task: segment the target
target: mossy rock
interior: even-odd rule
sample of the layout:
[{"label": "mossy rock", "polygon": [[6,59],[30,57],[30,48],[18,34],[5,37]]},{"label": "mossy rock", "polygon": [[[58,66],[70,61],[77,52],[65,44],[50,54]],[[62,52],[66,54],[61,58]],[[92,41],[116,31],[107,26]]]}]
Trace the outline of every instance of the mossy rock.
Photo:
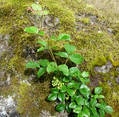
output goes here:
[{"label": "mossy rock", "polygon": [[[71,35],[72,39],[72,43],[77,47],[78,51],[85,59],[84,63],[81,66],[81,68],[87,70],[94,74],[94,66],[101,66],[105,64],[109,59],[115,67],[119,66],[119,49],[118,32],[117,27],[115,36],[109,35],[107,31],[105,30],[106,26],[110,26],[110,22],[104,17],[100,15],[100,12],[91,5],[87,4],[81,0],[75,0],[71,2],[70,0],[55,0],[57,1],[51,0],[39,0],[39,2],[42,6],[47,8],[52,16],[59,18],[60,22],[60,26],[57,30],[56,35],[60,33],[67,33]],[[29,20],[26,14],[26,8],[34,2],[30,0],[28,1],[20,0],[22,1],[14,0],[9,0],[8,4],[4,3],[0,9],[0,16],[3,16],[0,20],[0,33],[8,33],[11,35],[10,44],[13,50],[13,56],[11,57],[7,56],[7,61],[4,60],[4,58],[0,61],[1,65],[6,66],[7,70],[11,70],[12,72],[16,71],[21,74],[21,79],[23,80],[29,77],[24,75],[26,59],[23,55],[23,51],[26,47],[35,49],[37,47],[36,42],[37,36],[28,34],[24,32],[24,27],[34,25]],[[12,81],[12,85],[9,87],[9,91],[4,94],[12,94],[12,90],[10,88],[14,89],[17,93],[19,97],[16,98],[18,105],[18,110],[22,115],[24,117],[28,114],[32,116],[39,115],[42,109],[46,109],[51,112],[51,115],[55,113],[52,102],[50,104],[44,101],[47,96],[49,92],[49,81],[44,82],[43,84],[38,82],[33,84],[30,86],[24,83],[20,83],[15,79],[20,79],[14,76]],[[104,89],[104,93],[106,97],[106,102],[112,105],[116,113],[114,117],[118,117],[118,112],[117,108],[118,102],[118,88],[117,83],[113,82],[113,93],[112,91],[112,87],[108,86],[108,75],[104,76],[101,74],[104,78],[105,82],[101,84]],[[77,24],[76,15],[78,14],[83,14],[87,16],[90,15],[98,16],[99,23],[94,26],[89,23],[90,19],[87,17],[80,21],[84,24],[84,29],[80,30],[76,30],[76,22]],[[100,21],[107,21],[106,25],[102,26]],[[5,87],[2,91],[2,94],[6,89]],[[53,108],[49,109],[51,105],[52,103],[52,107]],[[112,98],[111,98],[109,94],[112,94]],[[31,60],[35,58],[30,57]],[[117,92],[116,95],[114,92]],[[94,79],[94,76],[92,75]]]}]

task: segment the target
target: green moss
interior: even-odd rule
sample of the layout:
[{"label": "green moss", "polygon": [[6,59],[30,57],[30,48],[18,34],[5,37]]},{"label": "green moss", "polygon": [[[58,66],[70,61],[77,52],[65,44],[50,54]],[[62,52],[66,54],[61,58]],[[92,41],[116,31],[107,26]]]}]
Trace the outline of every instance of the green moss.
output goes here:
[{"label": "green moss", "polygon": [[105,96],[105,100],[109,105],[113,107],[114,111],[115,112],[113,112],[111,117],[118,117],[119,115],[119,111],[118,113],[119,107],[118,109],[119,101],[119,95],[118,97],[119,93],[119,88],[118,84],[113,85],[115,84],[113,83],[112,82],[113,86],[109,86],[109,85],[106,81],[102,83],[103,91],[103,92]]},{"label": "green moss", "polygon": [[55,1],[53,0],[43,0],[39,2],[42,4],[42,5],[47,7],[51,14],[55,16],[56,17],[58,17],[60,21],[60,28],[61,32],[66,32],[73,31],[74,30],[75,22],[75,14],[73,10],[66,6],[68,5],[62,3],[65,3],[60,1],[60,0]]},{"label": "green moss", "polygon": [[[76,38],[75,42],[76,41],[75,45],[76,44],[79,51],[79,53],[81,53],[85,58],[85,62],[86,60],[87,66],[86,66],[89,70],[93,70],[93,67],[96,65],[101,65],[105,64],[107,59],[109,55],[109,50],[111,50],[113,46],[113,42],[110,38],[107,33],[103,32],[99,32],[96,30],[92,30],[88,29],[90,30],[84,32],[82,31],[83,32],[78,32],[78,33],[75,38]],[[111,54],[111,51],[110,52]]]},{"label": "green moss", "polygon": [[30,116],[34,117],[39,116],[40,116],[40,112],[43,110],[46,110],[54,114],[55,113],[53,109],[54,105],[53,107],[53,104],[46,101],[45,100],[48,95],[49,91],[49,82],[46,81],[46,82],[38,84],[34,84],[30,85],[28,83],[22,82],[20,83],[19,87],[17,87],[18,98],[17,96],[16,100],[17,98],[18,107],[17,109],[23,117]]},{"label": "green moss", "polygon": [[83,18],[79,19],[79,21],[85,24],[85,25],[90,24],[90,19],[88,18]]},{"label": "green moss", "polygon": [[[26,116],[31,115],[29,116],[33,115],[33,117],[38,115],[39,107],[40,106],[39,99],[34,97],[36,96],[36,94],[34,95],[32,91],[32,86],[28,85],[30,84],[24,83],[20,83],[19,89],[18,92],[19,97],[17,98],[18,108],[17,109],[20,114],[25,117]],[[35,102],[36,100],[36,104],[35,106]],[[37,101],[38,99],[38,103]]]},{"label": "green moss", "polygon": [[14,70],[18,71],[22,73],[24,73],[24,65],[25,67],[24,63],[24,59],[16,55],[17,56],[13,56],[10,60],[8,64],[8,70],[13,70],[14,72]]}]

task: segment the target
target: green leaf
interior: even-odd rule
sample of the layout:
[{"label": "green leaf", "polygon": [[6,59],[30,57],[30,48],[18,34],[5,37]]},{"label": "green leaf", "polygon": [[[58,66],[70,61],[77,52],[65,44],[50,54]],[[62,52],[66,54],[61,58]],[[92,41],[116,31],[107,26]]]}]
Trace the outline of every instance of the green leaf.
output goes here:
[{"label": "green leaf", "polygon": [[103,104],[97,103],[95,106],[98,108],[103,109],[104,111],[105,105]]},{"label": "green leaf", "polygon": [[95,94],[100,94],[102,91],[102,87],[96,87],[94,91]]},{"label": "green leaf", "polygon": [[70,113],[72,111],[71,108],[70,109],[68,104],[65,104],[65,108],[68,113]]},{"label": "green leaf", "polygon": [[68,58],[68,54],[65,52],[57,52],[59,53],[55,53],[55,55],[65,58]]},{"label": "green leaf", "polygon": [[73,80],[67,84],[68,89],[69,88],[73,88],[78,89],[79,87],[79,83],[78,83]]},{"label": "green leaf", "polygon": [[29,61],[26,65],[26,68],[40,68],[40,64],[39,66],[38,62],[33,61]]},{"label": "green leaf", "polygon": [[44,36],[45,34],[45,32],[44,31],[40,31],[37,33],[41,36]]},{"label": "green leaf", "polygon": [[57,64],[54,62],[50,62],[47,67],[47,72],[49,73],[53,72],[57,70]]},{"label": "green leaf", "polygon": [[72,79],[69,77],[64,77],[63,80],[63,82],[67,83]]},{"label": "green leaf", "polygon": [[59,71],[63,72],[64,75],[68,76],[69,74],[69,70],[67,65],[65,64],[61,64],[63,65],[59,65],[58,68]]},{"label": "green leaf", "polygon": [[83,96],[88,97],[90,94],[90,89],[87,85],[83,84],[80,86],[80,92]]},{"label": "green leaf", "polygon": [[84,105],[84,100],[86,100],[82,97],[81,96],[77,96],[75,100],[78,105]]},{"label": "green leaf", "polygon": [[77,107],[75,106],[77,106],[75,102],[71,102],[69,105],[69,108],[73,109]]},{"label": "green leaf", "polygon": [[97,101],[95,98],[91,98],[90,104],[92,108],[93,107],[96,105]]},{"label": "green leaf", "polygon": [[56,110],[59,112],[60,112],[64,110],[65,110],[65,105],[63,104],[59,104],[56,106]]},{"label": "green leaf", "polygon": [[71,76],[74,77],[79,77],[80,76],[80,72],[78,68],[76,67],[71,67],[69,70]]},{"label": "green leaf", "polygon": [[94,107],[89,108],[91,109],[92,115],[94,117],[99,117],[99,115],[97,109]]},{"label": "green leaf", "polygon": [[51,93],[50,95],[49,93],[48,100],[51,101],[55,101],[57,98],[57,93]]},{"label": "green leaf", "polygon": [[51,93],[55,93],[58,94],[59,93],[59,89],[55,88],[52,88],[51,91]]},{"label": "green leaf", "polygon": [[83,71],[81,74],[81,76],[85,78],[89,77],[89,72]]},{"label": "green leaf", "polygon": [[41,47],[37,49],[37,52],[40,52],[46,49],[47,48]]},{"label": "green leaf", "polygon": [[75,95],[75,90],[71,89],[69,89],[68,87],[67,92],[71,97]]},{"label": "green leaf", "polygon": [[99,111],[100,117],[105,117],[105,111],[101,109],[99,109]]},{"label": "green leaf", "polygon": [[106,113],[110,113],[110,115],[113,111],[112,107],[110,106],[105,106],[105,108],[104,109]]},{"label": "green leaf", "polygon": [[70,54],[74,53],[76,49],[76,47],[72,45],[69,44],[65,44],[64,47],[67,53]]},{"label": "green leaf", "polygon": [[70,35],[68,34],[61,34],[58,36],[58,40],[70,40]]},{"label": "green leaf", "polygon": [[[84,117],[82,113],[83,112],[81,112],[77,114],[77,117]],[[91,115],[91,117],[92,117],[92,116]]]},{"label": "green leaf", "polygon": [[79,113],[81,112],[82,108],[82,106],[77,106],[77,107],[73,109],[73,112],[78,114]]},{"label": "green leaf", "polygon": [[41,65],[42,67],[46,67],[49,63],[50,62],[46,59],[41,59],[38,61],[39,65]]},{"label": "green leaf", "polygon": [[41,67],[38,71],[37,73],[37,77],[40,78],[46,71],[46,69]]},{"label": "green leaf", "polygon": [[84,105],[82,112],[83,117],[90,117],[90,110],[85,106]]},{"label": "green leaf", "polygon": [[79,54],[73,54],[69,56],[70,59],[73,63],[77,64],[81,64],[83,61],[83,57]]},{"label": "green leaf", "polygon": [[23,30],[28,33],[38,34],[38,28],[34,26],[30,26],[32,27],[27,27]]},{"label": "green leaf", "polygon": [[85,84],[89,83],[90,81],[90,79],[88,78],[80,78],[82,77],[79,78],[82,83]]},{"label": "green leaf", "polygon": [[65,93],[59,93],[58,96],[59,101],[63,102],[64,100],[65,102]]},{"label": "green leaf", "polygon": [[46,41],[42,40],[38,40],[37,43],[43,45],[41,46],[47,47],[47,45],[48,45]]},{"label": "green leaf", "polygon": [[94,95],[95,100],[96,99],[100,99],[105,97],[102,95]]},{"label": "green leaf", "polygon": [[36,4],[32,4],[31,6],[33,10],[37,11],[41,11],[42,9],[41,5]]},{"label": "green leaf", "polygon": [[60,90],[62,93],[63,91],[63,93],[67,91],[67,87],[64,85],[63,85]]}]

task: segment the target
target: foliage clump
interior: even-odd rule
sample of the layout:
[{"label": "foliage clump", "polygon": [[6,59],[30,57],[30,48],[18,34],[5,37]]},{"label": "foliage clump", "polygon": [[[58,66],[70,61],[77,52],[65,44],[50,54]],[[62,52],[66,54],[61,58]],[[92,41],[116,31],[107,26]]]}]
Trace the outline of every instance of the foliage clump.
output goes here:
[{"label": "foliage clump", "polygon": [[[76,52],[76,48],[75,46],[70,44],[71,39],[70,35],[64,33],[52,38],[51,37],[45,40],[40,39],[36,42],[40,45],[39,46],[37,50],[38,53],[44,53],[47,51],[48,55],[49,53],[50,58],[41,58],[40,56],[40,59],[36,61],[30,61],[26,64],[26,68],[29,69],[35,69],[35,71],[37,78],[40,78],[47,74],[51,77],[52,75],[51,81],[52,87],[49,94],[48,99],[50,101],[54,101],[58,102],[55,108],[56,110],[60,112],[62,111],[66,111],[73,114],[73,116],[82,117],[86,116],[90,117],[104,117],[106,113],[112,113],[113,111],[112,107],[111,107],[104,102],[104,96],[100,93],[102,92],[102,88],[100,87],[96,87],[93,92],[90,89],[87,85],[88,82],[89,84],[89,73],[85,71],[82,72],[78,67],[83,61],[84,59],[81,55]],[[43,37],[44,33],[41,34],[39,29],[37,27],[33,26],[31,27],[26,27],[24,31],[28,33],[38,34],[39,35]],[[57,45],[55,46],[50,45],[50,40],[54,41],[56,43],[63,43],[62,52]]]}]

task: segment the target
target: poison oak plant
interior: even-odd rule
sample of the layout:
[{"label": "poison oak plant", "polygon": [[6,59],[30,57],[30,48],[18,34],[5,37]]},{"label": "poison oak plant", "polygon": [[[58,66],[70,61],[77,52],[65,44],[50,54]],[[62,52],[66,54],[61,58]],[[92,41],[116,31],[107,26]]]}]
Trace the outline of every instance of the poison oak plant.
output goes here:
[{"label": "poison oak plant", "polygon": [[[113,111],[112,107],[111,107],[104,102],[104,96],[100,93],[102,92],[102,88],[100,87],[96,87],[93,92],[90,89],[86,84],[90,82],[89,77],[89,73],[85,71],[80,71],[78,67],[77,66],[83,62],[83,58],[80,54],[76,53],[76,48],[75,46],[70,44],[70,39],[71,41],[70,35],[66,34],[60,34],[60,35],[54,38],[43,40],[41,39],[36,42],[39,44],[39,48],[37,50],[38,53],[43,53],[44,51],[48,51],[49,55],[51,56],[52,60],[50,60],[47,58],[44,59],[40,58],[39,60],[35,61],[30,61],[26,64],[26,68],[35,69],[36,69],[37,73],[36,72],[37,78],[41,78],[45,74],[53,74],[53,78],[51,79],[52,87],[50,91],[50,93],[48,97],[48,101],[56,101],[57,103],[55,109],[59,112],[63,111],[67,111],[68,113],[72,113],[74,117],[105,117],[106,112],[107,113],[112,113]],[[44,35],[44,32],[39,30],[37,27],[32,26],[30,27],[26,27],[24,30],[25,32],[35,34],[42,36]],[[65,41],[67,43],[63,43],[62,51],[58,50],[54,52],[55,47],[53,45],[49,45],[51,40],[57,43],[61,43]],[[65,63],[59,64],[58,60],[61,59],[62,61],[62,57],[64,62]],[[69,62],[74,64],[70,66],[66,63],[70,63]]]}]

